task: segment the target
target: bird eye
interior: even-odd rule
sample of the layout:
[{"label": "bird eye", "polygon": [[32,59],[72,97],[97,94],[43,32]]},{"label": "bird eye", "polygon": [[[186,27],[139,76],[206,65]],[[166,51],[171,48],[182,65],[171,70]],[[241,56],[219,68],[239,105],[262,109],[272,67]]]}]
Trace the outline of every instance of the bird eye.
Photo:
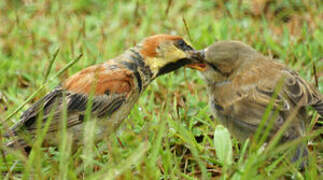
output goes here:
[{"label": "bird eye", "polygon": [[177,41],[175,45],[180,49],[185,51],[192,50],[193,50],[193,48],[187,44],[184,40],[181,39]]}]

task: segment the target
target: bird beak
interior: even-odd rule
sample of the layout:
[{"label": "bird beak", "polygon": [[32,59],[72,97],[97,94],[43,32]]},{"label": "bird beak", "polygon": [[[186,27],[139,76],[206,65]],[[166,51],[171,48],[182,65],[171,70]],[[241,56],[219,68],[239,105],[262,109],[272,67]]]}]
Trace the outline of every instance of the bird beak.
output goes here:
[{"label": "bird beak", "polygon": [[201,71],[205,71],[206,69],[206,64],[204,63],[205,51],[206,50],[192,50],[194,51],[189,51],[190,55],[190,57],[194,60],[193,63],[186,65],[186,67],[187,67]]}]

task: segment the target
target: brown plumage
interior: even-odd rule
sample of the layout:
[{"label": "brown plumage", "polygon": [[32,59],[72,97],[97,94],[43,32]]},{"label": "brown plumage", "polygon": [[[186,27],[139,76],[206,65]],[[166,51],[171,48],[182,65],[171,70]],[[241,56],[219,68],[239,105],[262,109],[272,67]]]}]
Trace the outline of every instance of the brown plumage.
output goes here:
[{"label": "brown plumage", "polygon": [[[283,143],[304,135],[305,131],[305,124],[309,123],[310,119],[306,117],[305,106],[311,106],[318,111],[319,115],[323,115],[323,100],[321,94],[295,72],[289,69],[284,65],[263,55],[247,45],[237,41],[220,41],[201,51],[195,53],[199,55],[203,56],[207,65],[202,73],[208,85],[209,102],[212,112],[222,124],[228,128],[232,135],[241,141],[252,138],[256,131],[272,98],[277,90],[277,97],[273,102],[273,106],[270,112],[265,127],[271,119],[275,122],[268,137],[270,138],[275,134],[288,118],[292,118],[292,121],[279,142]],[[296,160],[307,154],[306,144],[302,144],[296,151],[292,160]]]},{"label": "brown plumage", "polygon": [[104,66],[113,66],[113,65],[117,66],[118,64],[109,62],[102,65],[95,65],[85,69],[78,73],[73,76],[64,82],[63,87],[65,89],[77,93],[85,94],[89,94],[93,88],[92,85],[97,84],[94,91],[95,95],[103,95],[107,91],[114,93],[128,93],[134,86],[134,79],[133,72],[127,69],[123,69],[119,68],[117,69],[111,70],[107,72]]},{"label": "brown plumage", "polygon": [[181,37],[168,35],[155,35],[145,39],[135,47],[131,48],[119,56],[101,64],[90,66],[75,74],[63,82],[62,84],[33,105],[23,113],[19,122],[11,128],[5,136],[8,137],[12,135],[14,140],[7,145],[13,147],[29,147],[33,142],[26,142],[25,136],[30,136],[32,140],[35,139],[37,126],[37,119],[41,111],[43,111],[41,127],[43,128],[51,113],[53,117],[51,122],[45,139],[46,143],[55,145],[59,144],[60,138],[55,134],[59,131],[65,105],[67,109],[67,125],[69,136],[73,137],[73,142],[78,145],[83,138],[85,112],[92,93],[91,121],[95,119],[98,128],[95,137],[99,140],[108,135],[119,126],[123,119],[127,117],[133,106],[150,82],[160,75],[170,72],[195,61],[191,56],[192,47],[187,44]]},{"label": "brown plumage", "polygon": [[166,39],[175,41],[183,39],[179,36],[165,35],[164,36],[154,37],[149,37],[145,39],[143,43],[143,47],[140,51],[141,54],[146,57],[154,57],[156,56],[158,52],[157,51],[159,45],[161,41],[164,41]]}]

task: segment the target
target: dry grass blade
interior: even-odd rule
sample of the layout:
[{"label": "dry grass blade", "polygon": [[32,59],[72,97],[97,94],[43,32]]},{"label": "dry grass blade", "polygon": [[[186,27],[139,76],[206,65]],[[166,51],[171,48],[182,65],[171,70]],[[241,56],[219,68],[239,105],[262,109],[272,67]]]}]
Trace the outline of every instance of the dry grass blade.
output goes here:
[{"label": "dry grass blade", "polygon": [[165,11],[166,17],[168,15],[170,8],[172,4],[172,0],[168,0],[167,7]]},{"label": "dry grass blade", "polygon": [[184,17],[182,17],[182,20],[184,24],[185,29],[189,38],[190,42],[193,42],[193,40],[191,36],[189,28],[186,21]]}]

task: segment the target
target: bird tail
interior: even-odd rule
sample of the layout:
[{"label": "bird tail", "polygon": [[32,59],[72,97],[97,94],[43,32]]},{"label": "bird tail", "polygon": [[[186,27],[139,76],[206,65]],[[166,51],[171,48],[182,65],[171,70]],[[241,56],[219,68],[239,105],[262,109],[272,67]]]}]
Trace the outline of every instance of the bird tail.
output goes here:
[{"label": "bird tail", "polygon": [[10,129],[9,131],[8,131],[4,134],[3,135],[4,138],[8,138],[17,136],[16,132]]},{"label": "bird tail", "polygon": [[[25,142],[23,139],[18,139],[20,138],[16,139],[15,139],[5,144],[5,145],[7,148],[8,149],[20,149],[25,153],[28,155],[30,153],[31,149],[31,147],[26,143]],[[4,153],[5,155],[9,153],[8,152],[7,150],[4,150]]]},{"label": "bird tail", "polygon": [[300,144],[299,147],[298,146],[294,152],[293,152],[291,160],[292,163],[297,163],[300,170],[304,170],[305,168],[308,164],[308,150],[306,144]]},{"label": "bird tail", "polygon": [[15,142],[13,141],[11,141],[9,142],[4,145],[5,147],[4,149],[2,145],[1,147],[1,151],[4,153],[5,157],[8,153],[7,149],[10,148],[8,149],[13,149],[14,147]]}]

